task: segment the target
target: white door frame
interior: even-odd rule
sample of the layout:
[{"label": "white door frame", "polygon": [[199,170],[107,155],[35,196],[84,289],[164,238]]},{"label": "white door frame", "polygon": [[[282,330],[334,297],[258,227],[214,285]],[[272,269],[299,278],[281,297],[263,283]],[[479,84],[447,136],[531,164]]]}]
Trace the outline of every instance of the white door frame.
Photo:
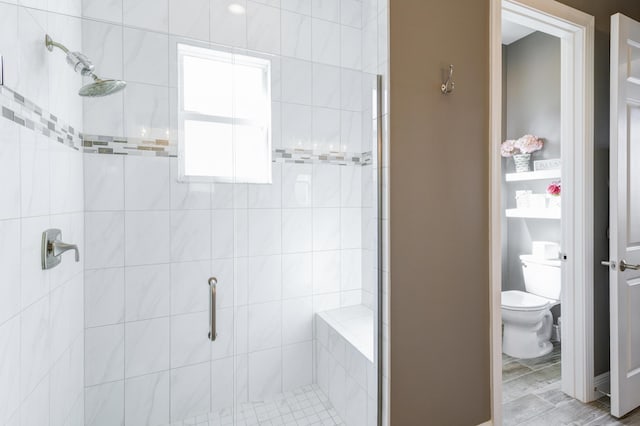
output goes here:
[{"label": "white door frame", "polygon": [[561,41],[561,107],[562,181],[563,185],[562,206],[563,254],[567,255],[563,270],[563,289],[561,298],[563,335],[561,363],[562,375],[562,390],[570,396],[585,402],[595,399],[594,391],[593,332],[593,89],[593,66],[595,21],[594,17],[552,0],[491,0],[490,21],[490,151],[490,224],[491,337],[492,359],[491,373],[492,391],[492,422],[497,425],[502,423],[502,399],[501,264],[502,260],[501,237],[501,165],[500,148],[502,128],[502,57],[501,26],[502,12],[510,20],[558,37]]}]

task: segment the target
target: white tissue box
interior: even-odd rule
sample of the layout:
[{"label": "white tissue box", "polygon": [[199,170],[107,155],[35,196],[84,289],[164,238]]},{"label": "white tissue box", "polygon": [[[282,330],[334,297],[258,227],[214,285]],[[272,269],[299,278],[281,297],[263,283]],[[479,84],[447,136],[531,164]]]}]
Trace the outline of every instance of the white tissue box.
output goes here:
[{"label": "white tissue box", "polygon": [[526,209],[530,208],[530,196],[532,195],[532,191],[528,190],[519,190],[515,192],[516,203],[516,207],[519,209]]},{"label": "white tissue box", "polygon": [[529,200],[530,208],[540,210],[546,209],[547,205],[546,195],[544,194],[531,194],[529,198]]},{"label": "white tissue box", "polygon": [[533,241],[532,244],[532,254],[535,258],[544,259],[558,259],[560,254],[560,245],[554,242],[542,241]]}]

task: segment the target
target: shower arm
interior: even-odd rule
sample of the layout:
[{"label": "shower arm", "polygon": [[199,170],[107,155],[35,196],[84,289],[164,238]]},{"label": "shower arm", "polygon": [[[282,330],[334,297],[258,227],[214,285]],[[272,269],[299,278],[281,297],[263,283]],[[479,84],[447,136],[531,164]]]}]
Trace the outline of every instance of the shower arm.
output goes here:
[{"label": "shower arm", "polygon": [[67,48],[63,45],[57,42],[53,41],[49,35],[45,35],[45,42],[47,49],[51,52],[52,52],[54,47],[56,47],[62,50],[65,54],[69,54],[70,52],[68,48]]},{"label": "shower arm", "polygon": [[55,46],[65,53],[67,62],[74,70],[84,76],[90,76],[97,80],[97,77],[93,74],[94,66],[90,59],[87,56],[80,52],[72,52],[65,46],[60,43],[53,41],[51,37],[47,34],[45,37],[45,44],[48,51],[53,52]]}]

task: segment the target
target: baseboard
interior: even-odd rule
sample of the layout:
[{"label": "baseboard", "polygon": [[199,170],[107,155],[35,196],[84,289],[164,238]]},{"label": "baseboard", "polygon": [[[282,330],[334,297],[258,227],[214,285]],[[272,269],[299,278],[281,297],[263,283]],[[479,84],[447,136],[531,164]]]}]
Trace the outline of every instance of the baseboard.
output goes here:
[{"label": "baseboard", "polygon": [[595,377],[594,380],[594,399],[598,399],[603,396],[603,393],[610,394],[610,373],[606,372]]}]

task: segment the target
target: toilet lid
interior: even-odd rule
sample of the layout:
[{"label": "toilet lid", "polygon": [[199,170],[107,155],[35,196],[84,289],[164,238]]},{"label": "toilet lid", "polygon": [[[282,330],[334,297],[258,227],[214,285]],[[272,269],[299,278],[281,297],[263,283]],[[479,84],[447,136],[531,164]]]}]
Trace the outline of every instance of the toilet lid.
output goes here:
[{"label": "toilet lid", "polygon": [[556,301],[529,293],[520,291],[503,291],[501,295],[501,304],[503,308],[515,310],[537,310],[554,304]]}]

